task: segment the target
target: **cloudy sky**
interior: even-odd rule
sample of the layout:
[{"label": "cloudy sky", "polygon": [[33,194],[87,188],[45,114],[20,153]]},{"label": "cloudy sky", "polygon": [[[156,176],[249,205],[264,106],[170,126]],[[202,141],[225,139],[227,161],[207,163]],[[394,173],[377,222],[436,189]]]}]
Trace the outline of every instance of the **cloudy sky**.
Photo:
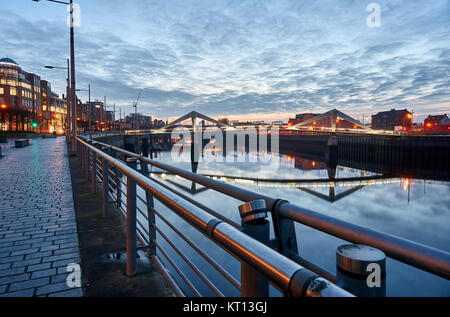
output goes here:
[{"label": "cloudy sky", "polygon": [[[270,121],[280,119],[287,121],[288,117],[300,112],[323,112],[335,108],[361,119],[382,110],[394,108],[408,108],[417,114],[416,122],[431,113],[450,113],[450,0],[377,1],[381,9],[381,27],[371,29],[367,24],[367,5],[373,1],[353,0],[315,1],[285,0],[78,0],[81,10],[81,26],[76,29],[77,88],[84,89],[91,83],[93,97],[101,99],[106,95],[108,104],[114,103],[126,113],[132,112],[131,104],[143,88],[139,112],[170,120],[193,110],[212,116]],[[43,69],[43,65],[65,66],[69,51],[69,40],[66,9],[63,5],[42,1],[38,3],[30,0],[0,0],[0,57],[13,57],[25,71],[34,72],[51,81],[54,92],[63,93],[65,89],[65,72]],[[84,98],[88,95],[80,92],[79,97]]]}]

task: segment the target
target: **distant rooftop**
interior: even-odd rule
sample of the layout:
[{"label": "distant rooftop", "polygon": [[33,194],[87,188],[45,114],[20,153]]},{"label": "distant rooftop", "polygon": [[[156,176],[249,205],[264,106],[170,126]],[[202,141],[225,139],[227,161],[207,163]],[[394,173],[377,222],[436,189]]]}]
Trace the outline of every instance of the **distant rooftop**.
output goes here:
[{"label": "distant rooftop", "polygon": [[0,58],[0,63],[7,63],[14,64],[18,66],[18,63],[13,60],[14,59],[6,58],[2,58],[1,60]]}]

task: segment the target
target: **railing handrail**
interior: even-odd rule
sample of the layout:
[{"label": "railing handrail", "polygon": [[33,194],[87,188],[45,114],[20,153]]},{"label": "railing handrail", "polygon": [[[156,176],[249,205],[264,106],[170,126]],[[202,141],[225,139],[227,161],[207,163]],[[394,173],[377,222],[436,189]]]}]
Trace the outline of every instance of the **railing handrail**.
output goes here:
[{"label": "railing handrail", "polygon": [[[226,222],[220,220],[193,204],[179,197],[125,164],[121,161],[110,156],[101,150],[77,137],[76,140],[117,169],[124,175],[129,177],[144,189],[149,191],[151,195],[213,241],[236,256],[244,262],[251,265],[290,296],[301,296],[305,295],[314,296],[351,297],[353,295],[314,273],[262,243],[252,238]],[[94,141],[93,143],[115,150],[112,146]]]},{"label": "railing handrail", "polygon": [[[431,247],[399,237],[393,235],[357,225],[341,220],[310,210],[294,205],[288,202],[284,202],[278,206],[278,211],[281,216],[290,219],[347,241],[355,243],[368,245],[379,249],[385,252],[387,256],[434,274],[450,280],[450,253],[442,250]],[[156,167],[175,174],[232,197],[246,202],[261,199],[265,200],[269,209],[273,207],[276,199],[228,184],[175,167],[159,162],[129,151],[100,142],[94,141],[98,144],[130,157],[133,157]]]}]

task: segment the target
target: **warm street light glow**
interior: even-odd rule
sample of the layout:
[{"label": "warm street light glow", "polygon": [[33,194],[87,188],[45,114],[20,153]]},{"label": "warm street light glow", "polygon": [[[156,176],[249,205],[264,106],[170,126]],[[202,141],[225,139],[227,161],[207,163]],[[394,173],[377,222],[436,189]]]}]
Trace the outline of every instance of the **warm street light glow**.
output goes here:
[{"label": "warm street light glow", "polygon": [[7,105],[6,104],[2,104],[0,107],[2,109],[6,109],[7,107]]},{"label": "warm street light glow", "polygon": [[413,115],[412,117],[412,114],[407,114],[407,118],[410,119],[412,119]]}]

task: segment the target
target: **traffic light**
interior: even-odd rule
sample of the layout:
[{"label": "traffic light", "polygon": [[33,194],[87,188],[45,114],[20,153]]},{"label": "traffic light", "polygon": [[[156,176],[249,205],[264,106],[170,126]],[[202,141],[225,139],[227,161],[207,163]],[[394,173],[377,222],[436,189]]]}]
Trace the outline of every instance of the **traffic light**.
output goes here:
[{"label": "traffic light", "polygon": [[38,123],[34,122],[33,124],[32,122],[32,127],[36,128],[37,126],[38,128]]}]

